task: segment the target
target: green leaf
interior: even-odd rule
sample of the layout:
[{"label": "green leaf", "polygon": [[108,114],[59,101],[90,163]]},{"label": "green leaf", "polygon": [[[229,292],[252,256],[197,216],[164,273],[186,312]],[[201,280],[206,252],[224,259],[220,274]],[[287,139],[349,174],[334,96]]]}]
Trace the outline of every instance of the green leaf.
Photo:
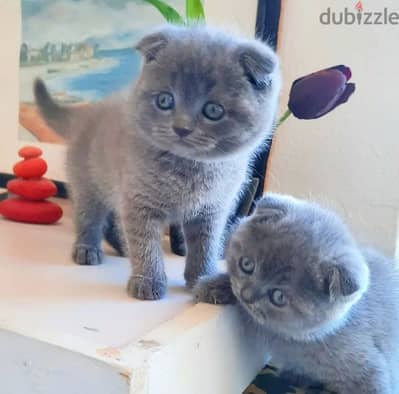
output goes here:
[{"label": "green leaf", "polygon": [[158,9],[158,10],[169,23],[176,24],[184,24],[184,20],[176,10],[165,2],[161,0],[143,0],[146,2],[153,5],[154,7]]},{"label": "green leaf", "polygon": [[201,0],[186,0],[186,17],[188,22],[193,21],[205,22],[205,15],[203,7],[202,2]]}]

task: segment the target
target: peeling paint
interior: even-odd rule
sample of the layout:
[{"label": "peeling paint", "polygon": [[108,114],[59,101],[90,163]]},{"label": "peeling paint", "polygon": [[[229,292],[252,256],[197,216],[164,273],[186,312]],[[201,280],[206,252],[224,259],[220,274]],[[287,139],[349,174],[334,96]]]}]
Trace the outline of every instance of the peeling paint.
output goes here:
[{"label": "peeling paint", "polygon": [[120,372],[119,374],[124,378],[128,380],[130,383],[130,379],[131,377],[129,372]]},{"label": "peeling paint", "polygon": [[97,349],[96,352],[98,355],[104,357],[113,359],[119,361],[121,360],[121,352],[119,348],[109,347],[107,348]]}]

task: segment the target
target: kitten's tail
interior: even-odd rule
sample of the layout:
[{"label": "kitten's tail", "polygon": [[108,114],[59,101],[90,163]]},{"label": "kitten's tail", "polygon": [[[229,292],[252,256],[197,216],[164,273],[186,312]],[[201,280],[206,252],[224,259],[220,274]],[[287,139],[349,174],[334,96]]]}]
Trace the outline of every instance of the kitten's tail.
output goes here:
[{"label": "kitten's tail", "polygon": [[59,135],[67,139],[72,131],[73,126],[72,122],[75,117],[80,111],[80,107],[66,106],[60,105],[53,100],[44,83],[41,79],[36,79],[34,83],[34,96],[40,112],[47,124]]}]

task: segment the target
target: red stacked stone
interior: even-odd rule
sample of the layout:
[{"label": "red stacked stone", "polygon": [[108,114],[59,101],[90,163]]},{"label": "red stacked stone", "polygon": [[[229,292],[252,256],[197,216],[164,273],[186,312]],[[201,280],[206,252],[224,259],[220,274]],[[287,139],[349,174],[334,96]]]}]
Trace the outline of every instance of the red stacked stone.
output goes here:
[{"label": "red stacked stone", "polygon": [[23,159],[14,165],[13,172],[18,178],[11,180],[7,183],[7,188],[10,193],[19,197],[12,197],[0,202],[0,214],[6,218],[11,220],[39,224],[51,224],[56,222],[61,218],[63,213],[61,207],[53,202],[47,201],[46,199],[55,195],[57,191],[56,185],[50,180],[43,177],[47,170],[47,164],[45,160],[41,158],[42,152],[40,148],[31,146],[27,146],[20,149],[18,153]]}]

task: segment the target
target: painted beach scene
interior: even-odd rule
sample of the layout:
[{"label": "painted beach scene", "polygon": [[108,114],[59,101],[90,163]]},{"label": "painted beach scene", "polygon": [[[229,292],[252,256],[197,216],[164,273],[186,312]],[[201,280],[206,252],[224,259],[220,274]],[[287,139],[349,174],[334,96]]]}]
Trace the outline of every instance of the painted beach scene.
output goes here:
[{"label": "painted beach scene", "polygon": [[[62,139],[43,122],[34,103],[33,90],[34,79],[38,77],[44,80],[53,96],[61,103],[76,105],[84,105],[89,102],[98,101],[129,86],[138,75],[140,64],[139,54],[134,50],[134,46],[141,37],[152,28],[164,22],[162,15],[150,4],[142,0],[21,0],[22,24],[22,38],[20,48],[20,94],[19,139],[23,141],[38,141],[46,143],[65,143]],[[177,9],[184,9],[185,0],[173,0],[168,3]]]}]

